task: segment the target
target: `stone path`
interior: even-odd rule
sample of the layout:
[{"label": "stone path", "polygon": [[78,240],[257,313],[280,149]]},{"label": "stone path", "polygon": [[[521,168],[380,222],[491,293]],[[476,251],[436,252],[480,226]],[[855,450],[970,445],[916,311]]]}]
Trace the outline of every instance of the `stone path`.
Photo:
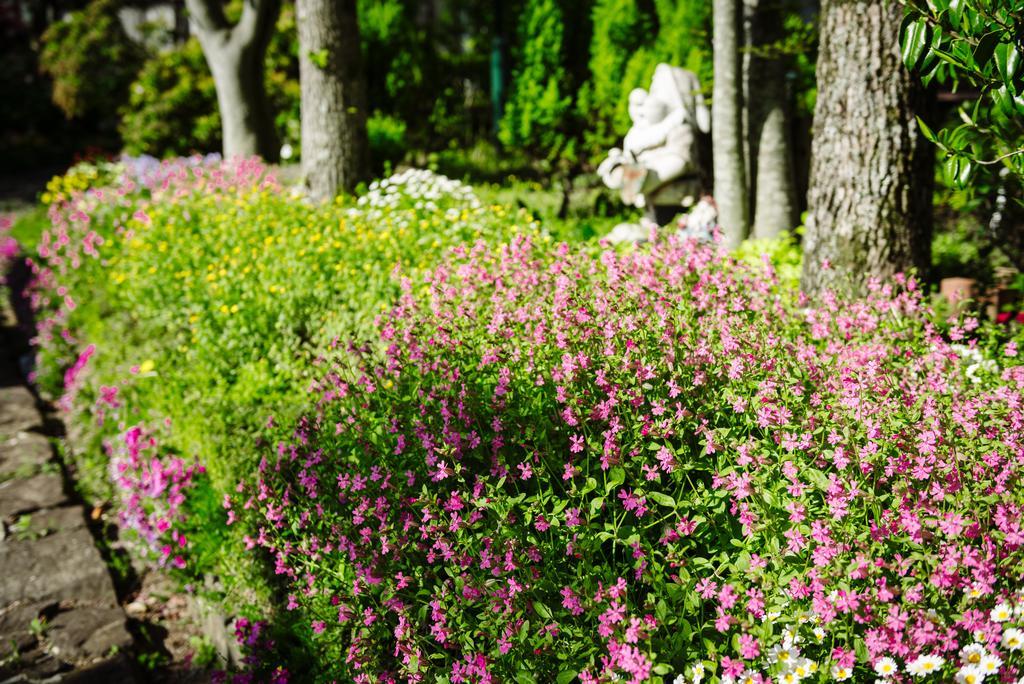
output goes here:
[{"label": "stone path", "polygon": [[118,603],[112,579],[87,524],[87,511],[68,496],[69,488],[49,440],[47,425],[34,396],[24,384],[18,369],[18,354],[23,348],[12,313],[5,300],[0,309],[0,684],[30,683],[121,684],[135,681],[128,654],[132,643],[124,613]]}]

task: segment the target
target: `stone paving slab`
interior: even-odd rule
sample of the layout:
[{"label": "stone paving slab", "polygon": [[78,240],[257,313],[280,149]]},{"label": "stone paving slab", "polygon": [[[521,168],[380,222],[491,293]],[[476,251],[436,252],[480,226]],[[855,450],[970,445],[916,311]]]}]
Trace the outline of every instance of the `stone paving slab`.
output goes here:
[{"label": "stone paving slab", "polygon": [[[127,655],[133,644],[109,571],[88,526],[85,508],[69,500],[63,475],[44,430],[44,421],[32,392],[17,382],[18,372],[11,348],[11,329],[0,327],[0,684],[57,684],[126,684],[136,681]],[[0,303],[0,325],[9,318],[9,310]]]},{"label": "stone paving slab", "polygon": [[37,643],[37,637],[25,626],[29,626],[49,609],[56,605],[51,602],[17,602],[7,606],[6,610],[0,614],[0,660],[6,659],[16,653],[24,653],[35,647]]},{"label": "stone paving slab", "polygon": [[67,502],[67,498],[64,493],[62,476],[55,473],[44,473],[25,478],[15,478],[0,483],[0,518],[8,518],[21,514],[61,505]]},{"label": "stone paving slab", "polygon": [[35,428],[41,428],[43,424],[42,417],[37,408],[36,399],[26,387],[21,385],[0,386],[0,430],[0,434],[9,435]]},{"label": "stone paving slab", "polygon": [[0,481],[16,475],[33,474],[52,460],[53,452],[49,440],[46,436],[36,432],[19,431],[15,434],[0,441]]},{"label": "stone paving slab", "polygon": [[4,570],[0,577],[0,607],[18,601],[75,601],[108,606],[118,605],[111,578],[89,530],[84,528],[55,532],[39,538],[20,539],[9,536],[0,546],[0,565]]},{"label": "stone paving slab", "polygon": [[121,607],[107,608],[80,608],[60,613],[49,623],[46,636],[50,654],[76,662],[86,661],[97,656],[111,655],[127,648],[132,644],[132,638],[125,626],[125,615]]}]

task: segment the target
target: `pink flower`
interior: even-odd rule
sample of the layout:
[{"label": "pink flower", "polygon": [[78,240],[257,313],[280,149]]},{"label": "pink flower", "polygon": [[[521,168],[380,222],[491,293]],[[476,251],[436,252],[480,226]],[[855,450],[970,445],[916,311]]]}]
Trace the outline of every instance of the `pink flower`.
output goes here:
[{"label": "pink flower", "polygon": [[749,660],[756,659],[760,654],[760,646],[758,640],[754,636],[747,633],[744,633],[739,636],[739,652],[742,659]]}]

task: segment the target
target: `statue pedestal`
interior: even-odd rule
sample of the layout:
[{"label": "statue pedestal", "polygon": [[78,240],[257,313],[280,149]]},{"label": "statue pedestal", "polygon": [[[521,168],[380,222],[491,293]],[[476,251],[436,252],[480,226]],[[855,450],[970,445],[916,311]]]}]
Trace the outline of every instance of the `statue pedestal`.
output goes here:
[{"label": "statue pedestal", "polygon": [[695,176],[689,176],[671,181],[658,188],[652,193],[645,197],[645,217],[661,226],[667,225],[675,216],[688,210],[694,205],[701,195],[701,188],[699,179]]}]

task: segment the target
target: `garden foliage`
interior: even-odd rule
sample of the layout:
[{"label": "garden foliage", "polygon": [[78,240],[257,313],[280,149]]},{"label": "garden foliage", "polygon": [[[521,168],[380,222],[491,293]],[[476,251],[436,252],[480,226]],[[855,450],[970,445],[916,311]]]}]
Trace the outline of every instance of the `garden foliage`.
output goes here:
[{"label": "garden foliage", "polygon": [[[554,243],[525,216],[482,204],[468,187],[416,170],[374,184],[364,197],[317,208],[296,200],[255,162],[130,160],[119,168],[114,185],[83,191],[62,184],[35,263],[41,386],[61,395],[73,426],[96,425],[74,461],[92,496],[113,498],[125,536],[153,560],[193,580],[205,574],[232,612],[254,604],[270,622],[239,621],[239,634],[264,648],[275,623],[303,642],[302,657],[286,663],[269,651],[263,662],[279,681],[296,664],[325,681],[610,682],[914,681],[1021,677],[1024,619],[1020,471],[1024,452],[1024,373],[1016,343],[998,344],[970,316],[936,322],[915,280],[873,283],[865,300],[803,300],[769,259],[733,258],[712,246],[665,238],[630,251]],[[787,263],[791,247],[770,246]]]},{"label": "garden foliage", "polygon": [[93,0],[83,9],[69,13],[64,20],[53,23],[42,36],[43,47],[40,54],[40,68],[53,79],[53,101],[68,118],[92,117],[104,123],[113,121],[121,104],[127,99],[129,85],[134,77],[143,56],[143,50],[131,41],[122,27],[117,13],[122,5],[118,0]]},{"label": "garden foliage", "polygon": [[977,348],[975,319],[933,325],[915,280],[874,285],[867,299],[845,303],[831,295],[812,307],[780,284],[771,265],[743,266],[707,247],[671,241],[626,254],[544,246],[519,237],[497,249],[482,243],[459,249],[422,283],[405,278],[399,303],[376,320],[384,352],[349,348],[321,375],[319,407],[263,458],[256,483],[231,500],[232,511],[254,522],[250,545],[264,548],[292,585],[289,606],[307,617],[324,675],[366,681],[633,681],[748,681],[953,679],[977,682],[984,672],[1019,675],[1022,641],[1020,460],[1024,454],[1024,371],[1011,344],[997,360]]},{"label": "garden foliage", "polygon": [[[933,132],[925,125],[924,132],[947,155],[943,170],[947,184],[963,187],[984,167],[1005,168],[1019,179],[1024,178],[1024,47],[1024,8],[1015,0],[951,2],[947,0],[928,2],[914,0],[907,3],[907,17],[901,33],[901,52],[907,67],[917,71],[926,87],[933,79],[970,95],[960,110],[960,122]],[[971,97],[970,89],[977,89],[977,94]]]},{"label": "garden foliage", "polygon": [[536,153],[542,158],[555,159],[564,154],[568,140],[567,125],[570,119],[572,98],[566,87],[566,75],[563,52],[564,28],[560,4],[555,0],[527,0],[519,26],[519,48],[515,57],[516,67],[513,77],[511,90],[501,122],[500,138],[503,144],[526,148]]},{"label": "garden foliage", "polygon": [[[53,185],[50,227],[39,242],[33,300],[38,313],[39,384],[49,396],[60,396],[76,427],[75,459],[81,485],[92,499],[121,498],[124,520],[161,562],[185,563],[169,550],[189,547],[190,573],[217,572],[228,585],[248,570],[235,562],[239,550],[231,545],[220,500],[255,463],[254,446],[269,417],[285,422],[309,406],[308,383],[318,375],[314,361],[336,337],[349,337],[370,328],[374,314],[398,292],[391,271],[415,272],[434,263],[453,244],[501,233],[515,225],[531,231],[529,216],[482,206],[468,187],[427,172],[408,172],[374,184],[363,198],[317,208],[294,198],[255,160],[223,163],[214,158],[161,162],[143,157],[91,174],[114,182],[82,191],[77,181]],[[191,489],[188,502],[177,495]]]}]

